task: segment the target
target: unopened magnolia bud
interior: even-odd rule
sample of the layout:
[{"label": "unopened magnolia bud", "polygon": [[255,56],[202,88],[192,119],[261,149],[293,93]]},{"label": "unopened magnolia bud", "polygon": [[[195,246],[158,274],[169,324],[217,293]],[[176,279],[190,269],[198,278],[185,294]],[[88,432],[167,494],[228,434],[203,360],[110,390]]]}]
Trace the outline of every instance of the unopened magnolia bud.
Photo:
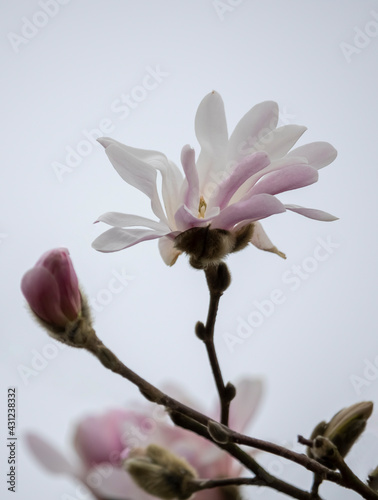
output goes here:
[{"label": "unopened magnolia bud", "polygon": [[209,226],[204,227],[195,227],[181,233],[174,240],[176,249],[186,253],[190,256],[190,264],[197,269],[204,269],[209,265],[218,263],[233,250],[235,243],[235,236],[229,231],[221,229],[213,229]]},{"label": "unopened magnolia bud", "polygon": [[229,439],[229,435],[228,431],[226,427],[220,423],[212,420],[209,420],[208,425],[208,430],[210,435],[216,443],[224,444],[228,443]]},{"label": "unopened magnolia bud", "polygon": [[[341,456],[345,457],[355,442],[365,429],[367,421],[371,414],[373,409],[373,402],[362,402],[343,409],[334,415],[328,424],[324,422],[319,423],[312,433],[311,437],[314,441],[314,447],[308,448],[307,453],[311,458],[315,458],[330,468],[334,468],[333,464],[325,457],[320,457],[319,451],[315,449],[315,441],[318,436],[322,436],[332,442],[336,447]],[[318,448],[320,448],[318,441]]]},{"label": "unopened magnolia bud", "polygon": [[216,294],[222,294],[229,286],[231,282],[231,275],[226,264],[223,261],[218,264],[209,266],[206,269],[206,278],[208,286],[210,292]]},{"label": "unopened magnolia bud", "polygon": [[59,248],[47,252],[38,260],[35,266],[24,275],[21,284],[22,291],[36,319],[41,326],[45,328],[50,336],[61,342],[74,347],[87,347],[93,340],[94,336],[88,304],[84,294],[79,290],[78,279],[75,272],[67,249]]},{"label": "unopened magnolia bud", "polygon": [[154,444],[150,444],[146,449],[135,449],[131,451],[124,462],[124,466],[138,486],[149,494],[162,499],[176,499],[184,500],[192,496],[193,490],[190,486],[190,482],[197,477],[195,470],[191,467],[185,459],[178,457],[164,448]]},{"label": "unopened magnolia bud", "polygon": [[32,311],[37,318],[57,329],[64,329],[67,324],[76,320],[80,317],[82,306],[81,294],[79,289],[78,280],[71,261],[68,250],[64,248],[59,248],[45,252],[37,262],[34,267],[27,272],[23,277],[21,284],[22,291]]},{"label": "unopened magnolia bud", "polygon": [[369,474],[368,479],[368,484],[373,490],[378,491],[378,467],[377,467]]}]

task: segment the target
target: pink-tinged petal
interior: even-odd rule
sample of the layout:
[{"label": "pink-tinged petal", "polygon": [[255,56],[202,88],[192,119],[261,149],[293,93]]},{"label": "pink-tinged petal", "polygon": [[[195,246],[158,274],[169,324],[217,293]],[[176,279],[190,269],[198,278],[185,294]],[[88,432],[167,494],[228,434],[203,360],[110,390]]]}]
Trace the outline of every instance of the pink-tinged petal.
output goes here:
[{"label": "pink-tinged petal", "polygon": [[333,215],[318,209],[307,208],[292,204],[288,205],[289,204],[285,205],[286,209],[290,210],[306,217],[317,220],[324,221],[328,222],[338,220],[338,217],[333,216]]},{"label": "pink-tinged petal", "polygon": [[215,208],[207,213],[208,217],[204,218],[200,218],[196,216],[183,204],[177,211],[175,215],[175,219],[177,227],[179,231],[185,231],[188,229],[195,227],[203,227],[209,224],[213,218],[215,216],[219,213],[219,209]]},{"label": "pink-tinged petal", "polygon": [[249,151],[251,152],[258,151],[264,151],[269,154],[272,161],[286,155],[293,146],[307,129],[306,127],[297,125],[285,125],[274,130],[268,133],[257,142],[254,145]]},{"label": "pink-tinged petal", "polygon": [[270,216],[274,214],[285,212],[285,206],[275,197],[267,194],[260,194],[248,198],[248,197],[227,207],[212,221],[211,226],[212,229],[218,228],[221,229],[230,230],[237,224],[244,221],[247,223],[262,219]]},{"label": "pink-tinged petal", "polygon": [[318,179],[318,170],[308,165],[295,165],[280,170],[269,173],[260,179],[252,188],[249,192],[252,195],[263,193],[274,195],[287,191],[300,188],[315,183]]},{"label": "pink-tinged petal", "polygon": [[50,473],[61,474],[76,475],[76,468],[68,462],[66,458],[49,443],[39,436],[33,433],[28,433],[25,437],[26,442],[31,452],[40,464],[46,468]]},{"label": "pink-tinged petal", "polygon": [[262,178],[266,175],[272,172],[284,169],[296,165],[303,165],[303,159],[291,158],[285,157],[273,161],[265,167],[261,169],[245,181],[232,197],[229,204],[233,204],[240,200],[250,192],[252,187]]},{"label": "pink-tinged petal", "polygon": [[194,150],[187,144],[182,150],[181,157],[181,161],[185,174],[187,182],[187,187],[186,192],[184,198],[184,203],[191,211],[198,210],[200,197],[199,192],[199,181],[197,169],[195,162],[195,155]]},{"label": "pink-tinged petal", "polygon": [[251,242],[254,246],[262,250],[274,253],[283,258],[286,259],[286,255],[282,252],[277,249],[277,248],[271,241],[265,232],[261,224],[257,221],[252,224],[254,224],[252,237]]},{"label": "pink-tinged petal", "polygon": [[166,225],[141,216],[120,213],[118,212],[108,212],[101,215],[95,222],[103,222],[114,227],[127,227],[142,226],[158,231],[166,229]]},{"label": "pink-tinged petal", "polygon": [[171,238],[165,237],[161,237],[158,243],[160,254],[162,258],[166,265],[170,266],[174,265],[177,259],[182,252],[178,251],[174,246],[174,242]]},{"label": "pink-tinged petal", "polygon": [[232,197],[239,188],[241,186],[253,175],[268,166],[270,162],[269,156],[263,152],[257,152],[243,159],[235,168],[228,178],[223,181],[219,186],[219,188],[212,198],[209,200],[208,207],[218,206],[221,210],[226,207]]},{"label": "pink-tinged petal", "polygon": [[80,457],[87,466],[91,466],[101,463],[106,462],[118,464],[120,460],[120,455],[124,448],[122,440],[122,426],[128,415],[127,411],[113,410],[101,415],[88,417],[84,419],[77,425],[74,440],[75,447]]},{"label": "pink-tinged petal", "polygon": [[62,311],[60,304],[60,295],[58,285],[54,277],[48,270],[43,267],[35,267],[25,273],[21,283],[21,289],[30,307],[35,314],[48,323],[63,327],[67,324],[67,318]]},{"label": "pink-tinged petal", "polygon": [[38,261],[35,267],[42,267],[49,271],[55,280],[59,290],[60,300],[60,309],[67,318],[72,321],[76,319],[81,309],[81,297],[79,287],[78,279],[69,255],[69,251],[65,248],[57,248],[44,253]]},{"label": "pink-tinged petal", "polygon": [[167,222],[167,220],[160,201],[156,185],[157,179],[157,170],[147,163],[138,159],[132,155],[126,150],[117,144],[111,144],[104,149],[112,164],[122,179],[145,194],[150,198],[152,209],[156,216],[164,222]]},{"label": "pink-tinged petal", "polygon": [[245,378],[236,384],[236,396],[232,402],[230,408],[229,427],[238,432],[244,432],[256,412],[259,405],[260,405],[263,389],[263,385],[261,379],[249,379]]},{"label": "pink-tinged petal", "polygon": [[337,151],[330,143],[320,141],[307,144],[294,149],[288,153],[287,157],[305,158],[307,163],[315,168],[320,169],[326,166],[335,160],[337,156]]},{"label": "pink-tinged petal", "polygon": [[278,105],[272,101],[266,101],[256,105],[240,120],[230,138],[228,146],[228,161],[238,161],[248,153],[248,152],[260,138],[276,128],[279,114]]},{"label": "pink-tinged petal", "polygon": [[127,229],[114,227],[103,233],[93,241],[92,246],[95,249],[102,252],[112,252],[121,250],[132,246],[143,241],[159,238],[170,233],[169,229],[160,232],[147,229]]},{"label": "pink-tinged petal", "polygon": [[197,163],[198,172],[200,177],[200,185],[203,186],[207,181],[210,170],[214,172],[224,169],[225,165],[227,142],[228,144],[228,134],[224,106],[222,98],[217,92],[213,91],[202,100],[198,108],[195,119],[195,128],[196,136],[201,146],[201,151]]}]

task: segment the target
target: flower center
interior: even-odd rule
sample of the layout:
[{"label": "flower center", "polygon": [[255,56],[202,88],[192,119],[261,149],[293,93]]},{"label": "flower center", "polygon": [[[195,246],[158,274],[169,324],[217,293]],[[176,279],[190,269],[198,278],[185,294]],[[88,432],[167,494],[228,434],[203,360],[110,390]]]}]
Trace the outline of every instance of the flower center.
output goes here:
[{"label": "flower center", "polygon": [[198,214],[198,218],[204,218],[207,205],[203,196],[201,194],[199,205]]}]

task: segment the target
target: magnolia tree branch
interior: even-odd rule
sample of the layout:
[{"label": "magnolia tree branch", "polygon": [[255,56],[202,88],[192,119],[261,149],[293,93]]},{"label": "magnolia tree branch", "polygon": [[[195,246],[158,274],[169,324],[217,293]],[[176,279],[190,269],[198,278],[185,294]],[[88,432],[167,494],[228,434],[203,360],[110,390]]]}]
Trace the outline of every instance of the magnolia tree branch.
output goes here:
[{"label": "magnolia tree branch", "polygon": [[[275,444],[240,434],[212,420],[203,414],[183,404],[167,395],[134,372],[122,363],[111,350],[106,347],[98,338],[93,330],[92,339],[85,347],[89,352],[95,355],[105,367],[127,379],[139,388],[140,392],[150,401],[165,406],[168,410],[173,422],[206,438],[227,452],[255,474],[256,478],[264,482],[264,485],[300,500],[309,500],[314,498],[313,494],[299,489],[273,476],[266,471],[249,455],[238,447],[237,444],[242,444],[274,454],[296,463],[321,476],[325,479],[357,492],[364,498],[371,500],[378,500],[378,494],[365,485],[355,476],[348,473],[346,464],[340,461],[343,472],[342,474],[335,472],[303,454],[297,453]],[[213,437],[214,433],[210,434],[209,429],[212,423],[222,428],[223,443]]]}]

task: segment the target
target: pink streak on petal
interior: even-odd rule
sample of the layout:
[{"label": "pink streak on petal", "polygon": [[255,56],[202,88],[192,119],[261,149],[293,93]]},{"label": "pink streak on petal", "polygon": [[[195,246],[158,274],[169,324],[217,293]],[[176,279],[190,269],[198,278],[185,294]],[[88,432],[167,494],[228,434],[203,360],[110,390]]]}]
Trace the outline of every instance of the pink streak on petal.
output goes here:
[{"label": "pink streak on petal", "polygon": [[252,197],[246,197],[242,200],[234,204],[227,207],[215,218],[211,224],[212,229],[218,228],[227,230],[231,230],[237,223],[245,221],[247,223],[262,219],[275,214],[285,212],[285,207],[276,197],[266,194],[260,194]]},{"label": "pink streak on petal", "polygon": [[191,211],[183,204],[177,211],[175,215],[175,219],[177,227],[180,231],[184,231],[191,228],[196,227],[202,227],[207,225],[212,219],[212,217],[203,218],[199,218],[193,215]]},{"label": "pink streak on petal", "polygon": [[307,208],[296,205],[285,205],[286,209],[290,210],[306,217],[317,220],[328,222],[338,220],[338,217],[333,216],[333,215],[318,209]]},{"label": "pink streak on petal", "polygon": [[303,187],[315,183],[318,179],[318,171],[313,167],[306,165],[295,165],[280,170],[269,173],[260,179],[258,183],[253,186],[249,193],[250,195],[254,195],[264,193],[275,195],[287,191]]},{"label": "pink streak on petal", "polygon": [[269,157],[265,152],[257,152],[243,159],[235,168],[228,178],[221,183],[214,197],[209,200],[209,206],[217,206],[221,209],[227,206],[232,197],[242,184],[253,175],[268,166],[270,162]]},{"label": "pink streak on petal", "polygon": [[192,211],[198,210],[200,197],[199,192],[199,179],[197,170],[195,162],[195,154],[194,150],[188,145],[183,147],[181,155],[181,162],[184,170],[188,185],[184,200],[185,205]]}]

